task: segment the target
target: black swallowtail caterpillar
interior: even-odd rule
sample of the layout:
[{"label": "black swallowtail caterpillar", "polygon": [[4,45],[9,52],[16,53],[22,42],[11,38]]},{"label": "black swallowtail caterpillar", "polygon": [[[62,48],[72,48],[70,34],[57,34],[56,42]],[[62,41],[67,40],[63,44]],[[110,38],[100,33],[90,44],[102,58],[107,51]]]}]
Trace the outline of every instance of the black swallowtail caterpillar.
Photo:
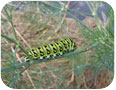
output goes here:
[{"label": "black swallowtail caterpillar", "polygon": [[29,59],[29,57],[33,60],[38,60],[39,58],[39,60],[47,58],[48,59],[52,57],[56,58],[54,57],[59,56],[60,56],[69,52],[73,51],[77,48],[75,42],[70,38],[65,38],[67,39],[62,39],[49,44],[44,45],[34,49],[27,51],[28,56],[26,55],[25,54],[25,59],[26,63],[27,61],[31,61]]}]

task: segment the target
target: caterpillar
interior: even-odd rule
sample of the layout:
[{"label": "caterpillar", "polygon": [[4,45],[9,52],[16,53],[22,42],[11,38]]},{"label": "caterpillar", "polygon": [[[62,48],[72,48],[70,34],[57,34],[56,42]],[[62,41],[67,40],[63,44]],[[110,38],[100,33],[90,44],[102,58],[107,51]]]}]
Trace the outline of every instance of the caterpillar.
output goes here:
[{"label": "caterpillar", "polygon": [[25,62],[30,61],[29,56],[31,59],[32,60],[41,60],[47,58],[45,59],[50,59],[51,57],[54,58],[57,56],[61,56],[65,54],[75,50],[77,48],[75,42],[70,38],[67,38],[63,39],[56,41],[52,43],[47,44],[31,50],[28,50],[27,53],[29,55],[25,55],[25,59],[24,57]]}]

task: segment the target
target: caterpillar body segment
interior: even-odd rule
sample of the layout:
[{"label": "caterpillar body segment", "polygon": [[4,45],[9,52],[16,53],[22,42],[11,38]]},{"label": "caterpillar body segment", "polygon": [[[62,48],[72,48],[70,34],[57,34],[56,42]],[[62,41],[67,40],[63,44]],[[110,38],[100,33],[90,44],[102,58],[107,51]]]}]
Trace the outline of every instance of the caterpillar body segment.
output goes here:
[{"label": "caterpillar body segment", "polygon": [[63,44],[64,48],[64,52],[63,53],[69,52],[70,49],[69,48],[70,44],[64,39],[59,41]]},{"label": "caterpillar body segment", "polygon": [[59,55],[62,55],[64,51],[64,45],[59,41],[56,42],[56,43],[59,48]]},{"label": "caterpillar body segment", "polygon": [[51,50],[49,43],[48,45],[44,45],[45,49],[46,49],[47,57],[48,58],[50,58],[53,53],[52,48]]},{"label": "caterpillar body segment", "polygon": [[51,44],[48,44],[48,46],[50,50],[50,55],[49,53],[50,57],[53,57],[54,52],[53,48]]}]

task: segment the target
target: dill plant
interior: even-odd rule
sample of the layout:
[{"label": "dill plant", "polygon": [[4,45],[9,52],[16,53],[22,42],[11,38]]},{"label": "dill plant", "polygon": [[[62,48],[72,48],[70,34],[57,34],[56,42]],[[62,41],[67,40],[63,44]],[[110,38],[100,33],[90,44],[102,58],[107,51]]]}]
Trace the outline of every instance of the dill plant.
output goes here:
[{"label": "dill plant", "polygon": [[[114,13],[111,7],[109,6],[106,13],[107,19],[108,22],[104,24],[104,28],[99,21],[98,13],[97,13],[99,6],[107,3],[101,2],[86,2],[92,14],[87,13],[74,10],[71,10],[68,6],[70,2],[56,2],[58,1],[50,2],[46,2],[38,1],[40,2],[35,1],[37,2],[11,2],[5,5],[2,11],[2,35],[1,33],[2,38],[1,39],[2,43],[1,48],[2,52],[1,56],[2,60],[2,70],[1,68],[2,78],[3,82],[8,86],[12,88],[35,88],[33,89],[40,88],[83,88],[102,88],[107,86],[112,81],[112,77],[109,77],[111,81],[106,85],[104,85],[97,83],[97,80],[99,76],[102,72],[104,72],[106,76],[111,72],[113,76],[114,69],[113,71],[114,65],[114,30],[113,32],[114,26]],[[54,61],[54,58],[49,58],[53,61],[45,62],[48,60],[44,59],[41,61],[23,62],[23,57],[24,53],[27,54],[26,49],[34,47],[36,47],[40,44],[44,44],[54,40],[58,38],[67,37],[71,37],[71,36],[67,30],[67,27],[65,19],[67,19],[66,15],[71,17],[71,18],[76,20],[76,22],[78,22],[80,29],[79,27],[79,32],[84,36],[83,38],[84,46],[80,48],[79,48],[74,52],[72,52],[62,56],[58,56]],[[70,11],[76,12],[82,15],[87,16],[91,16],[95,19],[97,27],[95,30],[94,30],[90,28],[86,25],[78,18],[71,13]],[[18,16],[17,12],[22,14],[19,17],[21,21],[17,23],[22,23],[22,32],[21,30],[16,28],[15,23],[16,25],[15,19],[16,19],[15,15]],[[104,79],[100,79],[100,83]],[[90,85],[94,83],[95,85],[94,86]],[[74,36],[76,37],[74,38],[80,38],[78,37]],[[22,56],[22,53],[19,52],[23,52]],[[43,62],[45,63],[40,63]],[[98,86],[101,85],[100,87]]]}]

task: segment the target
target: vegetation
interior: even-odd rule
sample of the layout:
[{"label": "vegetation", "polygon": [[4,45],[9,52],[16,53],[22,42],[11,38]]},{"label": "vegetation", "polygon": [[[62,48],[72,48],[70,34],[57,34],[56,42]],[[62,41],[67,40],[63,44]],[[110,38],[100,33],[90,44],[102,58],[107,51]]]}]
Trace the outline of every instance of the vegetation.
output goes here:
[{"label": "vegetation", "polygon": [[[97,11],[98,12],[99,7],[103,5],[108,5],[104,2],[86,2],[91,12],[91,14],[83,12],[78,11],[70,8],[70,1],[66,2],[59,2],[55,1],[49,2],[21,2],[14,2],[14,1],[5,5],[2,11],[1,26],[1,77],[3,81],[8,87],[13,88],[19,88],[23,89],[32,88],[36,89],[37,88],[60,88],[58,89],[69,88],[75,89],[78,88],[104,88],[109,85],[112,81],[114,73],[114,12],[110,6],[107,7],[107,12],[102,14],[102,22],[99,18]],[[64,37],[70,37],[75,40],[77,45],[78,49],[73,52],[66,54],[62,56],[57,56],[57,58],[50,58],[50,60],[44,59],[40,61],[37,60],[29,62],[24,62],[24,53],[27,54],[26,50],[37,47]],[[78,14],[82,15],[86,17],[91,17],[87,20],[93,19],[95,24],[91,28],[86,22],[88,21],[82,21],[77,17],[70,12],[74,12]]]}]

